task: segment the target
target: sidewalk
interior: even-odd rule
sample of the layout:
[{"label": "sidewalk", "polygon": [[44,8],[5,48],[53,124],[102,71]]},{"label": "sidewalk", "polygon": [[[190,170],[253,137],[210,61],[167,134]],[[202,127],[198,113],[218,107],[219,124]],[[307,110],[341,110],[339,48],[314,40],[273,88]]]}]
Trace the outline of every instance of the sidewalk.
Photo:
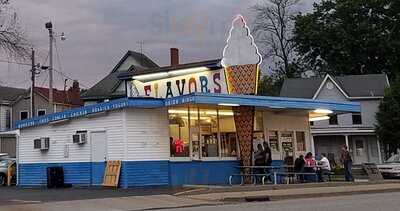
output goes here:
[{"label": "sidewalk", "polygon": [[[77,190],[54,190],[53,195],[61,195],[68,196],[73,193],[82,195],[80,200],[72,197],[64,200],[50,199],[49,196],[33,198],[31,197],[8,198],[8,202],[4,201],[0,204],[0,211],[50,210],[59,211],[75,210],[100,211],[115,211],[128,210],[130,211],[147,210],[173,209],[206,206],[212,206],[249,201],[261,201],[278,200],[302,198],[311,198],[343,195],[372,193],[391,192],[400,192],[400,181],[383,181],[381,182],[338,183],[318,183],[310,184],[253,186],[235,186],[231,187],[213,186],[204,186],[191,189],[185,188],[180,190],[180,192],[164,190],[165,193],[157,193],[156,188],[152,191],[154,195],[135,195],[144,191],[134,190],[130,190],[126,193],[123,192],[128,190],[91,189]],[[84,198],[84,193],[93,195],[92,198]],[[39,190],[25,190],[31,192],[40,193]]]},{"label": "sidewalk", "polygon": [[292,186],[290,188],[283,186],[270,186],[266,188],[253,186],[253,188],[249,187],[234,187],[229,191],[225,189],[225,191],[218,190],[218,188],[214,189],[214,191],[210,190],[206,193],[196,192],[192,191],[185,194],[181,194],[181,196],[188,198],[207,201],[232,202],[255,201],[264,201],[277,200],[301,198],[318,197],[357,194],[373,193],[388,192],[396,192],[400,191],[400,182],[391,181],[393,182],[357,183],[332,183],[317,185],[319,184],[304,184]]},{"label": "sidewalk", "polygon": [[79,211],[128,211],[147,210],[170,209],[190,207],[207,206],[222,204],[221,202],[213,201],[208,201],[186,198],[169,195],[152,195],[150,196],[135,196],[112,198],[79,200],[69,201],[48,202],[42,203],[29,201],[25,203],[20,201],[20,205],[0,206],[0,211],[72,211],[70,210]]}]

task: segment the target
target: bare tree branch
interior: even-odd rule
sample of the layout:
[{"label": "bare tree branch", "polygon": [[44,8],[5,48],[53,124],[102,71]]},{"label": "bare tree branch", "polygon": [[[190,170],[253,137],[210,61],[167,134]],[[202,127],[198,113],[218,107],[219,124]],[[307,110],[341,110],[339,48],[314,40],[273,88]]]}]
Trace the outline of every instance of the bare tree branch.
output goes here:
[{"label": "bare tree branch", "polygon": [[19,23],[18,17],[16,11],[10,5],[8,0],[0,0],[0,49],[1,53],[8,55],[7,56],[17,60],[23,60],[29,57],[29,50],[31,46],[27,40],[25,35]]},{"label": "bare tree branch", "polygon": [[255,36],[256,41],[260,47],[260,51],[264,58],[268,58],[276,63],[275,71],[282,76],[288,76],[293,62],[295,59],[295,44],[292,39],[292,33],[294,26],[294,16],[297,12],[296,7],[299,4],[300,0],[265,0],[265,2],[254,5],[251,9],[255,15],[252,32]]}]

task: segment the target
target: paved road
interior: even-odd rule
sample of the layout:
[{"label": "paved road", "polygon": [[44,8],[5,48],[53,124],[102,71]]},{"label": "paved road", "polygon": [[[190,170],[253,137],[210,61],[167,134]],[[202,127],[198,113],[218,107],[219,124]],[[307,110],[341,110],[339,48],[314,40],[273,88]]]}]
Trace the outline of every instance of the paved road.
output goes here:
[{"label": "paved road", "polygon": [[226,211],[237,211],[241,210],[252,211],[260,210],[267,211],[294,211],[292,210],[301,211],[336,211],[340,210],[353,211],[394,211],[400,209],[400,191],[395,193],[370,194],[336,197],[330,197],[307,199],[285,200],[281,201],[269,202],[245,203],[225,205],[195,207],[178,209],[170,209],[172,210],[203,211],[217,210]]}]

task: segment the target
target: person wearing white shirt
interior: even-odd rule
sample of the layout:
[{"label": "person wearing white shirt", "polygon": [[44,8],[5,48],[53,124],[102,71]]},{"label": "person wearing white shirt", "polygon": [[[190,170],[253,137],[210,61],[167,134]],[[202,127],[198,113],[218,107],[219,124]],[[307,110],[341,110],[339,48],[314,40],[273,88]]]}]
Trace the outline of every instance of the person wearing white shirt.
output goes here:
[{"label": "person wearing white shirt", "polygon": [[329,161],[324,153],[321,153],[321,158],[319,162],[320,166],[320,170],[318,175],[319,179],[319,181],[324,182],[323,177],[321,176],[329,174],[331,170],[330,162]]}]

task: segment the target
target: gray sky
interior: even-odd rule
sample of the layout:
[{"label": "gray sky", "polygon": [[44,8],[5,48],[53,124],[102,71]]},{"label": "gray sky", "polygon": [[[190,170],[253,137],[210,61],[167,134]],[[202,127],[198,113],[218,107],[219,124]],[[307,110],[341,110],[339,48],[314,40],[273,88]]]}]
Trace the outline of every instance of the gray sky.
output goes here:
[{"label": "gray sky", "polygon": [[[221,56],[232,17],[240,13],[250,20],[251,14],[248,8],[259,0],[114,0],[87,0],[83,1],[73,0],[11,0],[13,7],[17,10],[22,27],[38,51],[38,62],[44,63],[48,54],[48,32],[44,26],[45,22],[52,21],[55,29],[58,33],[65,32],[67,40],[63,42],[57,39],[58,58],[55,52],[54,57],[55,68],[74,79],[78,79],[82,85],[91,86],[108,74],[123,55],[129,50],[140,51],[139,42],[144,41],[143,52],[161,66],[169,65],[169,48],[176,47],[180,49],[180,58],[182,63],[219,58]],[[29,66],[0,63],[0,85],[23,87],[29,87]],[[38,86],[48,85],[47,72],[38,75]],[[58,88],[62,87],[63,77],[55,72],[55,82]],[[311,8],[312,0],[303,0],[301,11]],[[0,60],[7,60],[7,56],[0,55]]]}]

